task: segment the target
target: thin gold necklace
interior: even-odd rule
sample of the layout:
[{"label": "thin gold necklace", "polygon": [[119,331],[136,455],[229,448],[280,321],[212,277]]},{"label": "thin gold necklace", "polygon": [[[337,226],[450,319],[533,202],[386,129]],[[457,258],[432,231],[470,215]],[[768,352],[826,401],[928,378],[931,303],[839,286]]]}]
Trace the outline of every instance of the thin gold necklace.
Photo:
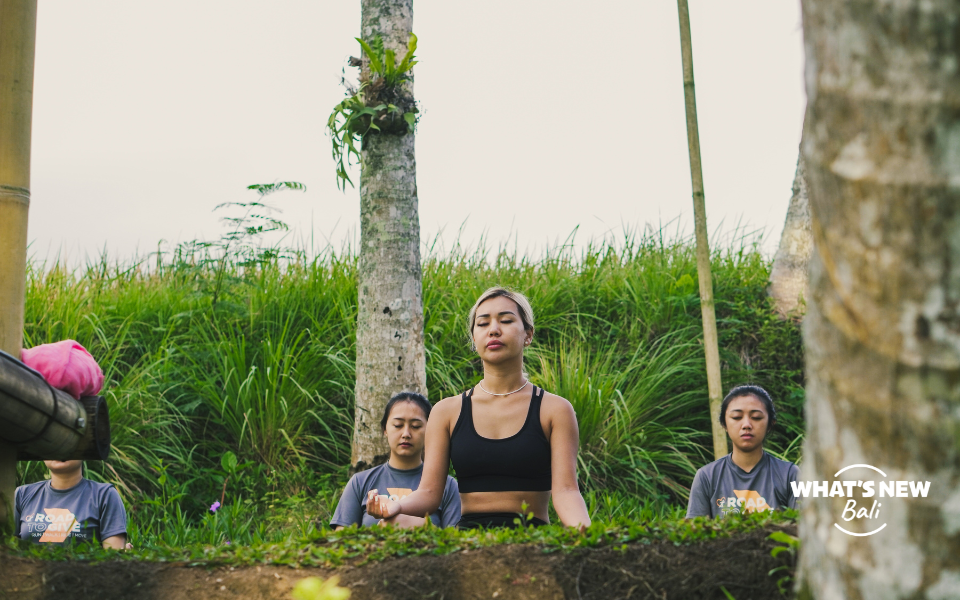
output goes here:
[{"label": "thin gold necklace", "polygon": [[513,394],[520,391],[525,388],[529,381],[530,380],[525,380],[525,383],[519,388],[513,391],[506,393],[499,394],[495,393],[492,393],[488,391],[482,386],[482,382],[477,382],[480,389],[489,395],[494,396],[505,396]]}]

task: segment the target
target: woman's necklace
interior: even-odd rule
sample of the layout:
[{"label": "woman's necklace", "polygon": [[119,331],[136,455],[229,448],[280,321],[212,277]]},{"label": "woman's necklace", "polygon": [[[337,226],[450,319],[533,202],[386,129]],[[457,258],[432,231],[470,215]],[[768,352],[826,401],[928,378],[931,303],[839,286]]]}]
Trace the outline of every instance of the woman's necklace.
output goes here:
[{"label": "woman's necklace", "polygon": [[530,380],[525,380],[525,383],[520,387],[513,391],[506,393],[498,394],[489,392],[482,386],[482,382],[477,382],[480,389],[486,393],[491,396],[505,396],[513,394],[520,391],[525,388],[529,381]]}]

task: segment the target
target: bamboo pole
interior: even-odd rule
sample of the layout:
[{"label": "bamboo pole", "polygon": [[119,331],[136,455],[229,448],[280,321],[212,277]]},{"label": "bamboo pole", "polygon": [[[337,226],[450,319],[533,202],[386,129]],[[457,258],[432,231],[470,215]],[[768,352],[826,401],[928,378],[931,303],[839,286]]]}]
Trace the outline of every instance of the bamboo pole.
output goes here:
[{"label": "bamboo pole", "polygon": [[[0,348],[16,357],[20,356],[24,319],[25,283],[30,174],[32,103],[37,5],[37,0],[0,0]],[[14,493],[16,481],[17,449],[0,442],[0,531],[12,527]]]},{"label": "bamboo pole", "polygon": [[707,232],[703,183],[695,93],[689,13],[687,0],[678,0],[678,5],[688,141],[695,221],[696,251],[706,361],[709,402],[712,426],[715,460],[728,453],[726,432],[719,423],[720,408],[723,395],[721,378],[709,248]]}]

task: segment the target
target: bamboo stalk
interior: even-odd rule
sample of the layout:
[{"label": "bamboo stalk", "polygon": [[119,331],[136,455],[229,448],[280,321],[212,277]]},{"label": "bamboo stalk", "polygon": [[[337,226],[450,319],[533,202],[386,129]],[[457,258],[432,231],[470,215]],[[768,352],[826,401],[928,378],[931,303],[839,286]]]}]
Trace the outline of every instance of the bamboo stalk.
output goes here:
[{"label": "bamboo stalk", "polygon": [[718,343],[705,209],[705,205],[695,93],[689,13],[687,0],[678,0],[684,91],[695,222],[697,264],[703,326],[709,401],[713,435],[714,455],[717,460],[728,453],[726,432],[719,423],[720,408],[723,396],[719,358]]},{"label": "bamboo stalk", "polygon": [[[0,348],[18,358],[21,350],[24,316],[27,228],[29,201],[32,102],[37,5],[37,0],[0,0]],[[0,442],[0,530],[7,529],[12,525],[12,506],[16,481],[16,449]]]}]

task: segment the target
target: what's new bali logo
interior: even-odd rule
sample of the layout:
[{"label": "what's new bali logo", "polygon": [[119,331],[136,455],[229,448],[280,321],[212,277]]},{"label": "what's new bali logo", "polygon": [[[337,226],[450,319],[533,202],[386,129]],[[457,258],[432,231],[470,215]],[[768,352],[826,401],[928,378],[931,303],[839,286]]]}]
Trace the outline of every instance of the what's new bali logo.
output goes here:
[{"label": "what's new bali logo", "polygon": [[[790,482],[795,498],[824,497],[832,497],[848,498],[840,518],[845,522],[850,522],[856,519],[868,519],[870,523],[880,522],[880,515],[883,504],[879,499],[888,498],[926,498],[930,487],[930,481],[879,481],[859,479],[855,480],[813,481]],[[835,522],[834,526],[843,533],[859,537],[869,536],[877,533],[887,527],[885,522],[871,531],[859,533],[849,531]],[[833,477],[838,477],[845,472],[854,469],[870,469],[886,478],[886,473],[873,466],[865,464],[855,464],[846,467],[837,472]],[[855,490],[859,491],[859,497],[865,501],[864,505],[858,505],[855,495]],[[867,501],[872,502],[868,510],[866,505]]]}]

